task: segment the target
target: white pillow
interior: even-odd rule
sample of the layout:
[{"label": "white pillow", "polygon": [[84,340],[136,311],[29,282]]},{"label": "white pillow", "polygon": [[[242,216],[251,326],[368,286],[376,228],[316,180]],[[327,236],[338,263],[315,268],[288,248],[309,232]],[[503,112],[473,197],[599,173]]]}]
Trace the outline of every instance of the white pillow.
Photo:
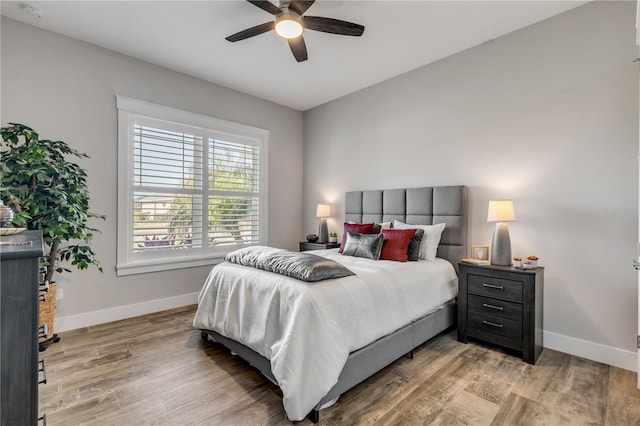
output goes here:
[{"label": "white pillow", "polygon": [[431,261],[435,260],[438,246],[441,238],[442,233],[445,228],[446,224],[442,223],[434,225],[414,225],[394,220],[393,229],[424,229],[425,234],[421,242],[418,258]]}]

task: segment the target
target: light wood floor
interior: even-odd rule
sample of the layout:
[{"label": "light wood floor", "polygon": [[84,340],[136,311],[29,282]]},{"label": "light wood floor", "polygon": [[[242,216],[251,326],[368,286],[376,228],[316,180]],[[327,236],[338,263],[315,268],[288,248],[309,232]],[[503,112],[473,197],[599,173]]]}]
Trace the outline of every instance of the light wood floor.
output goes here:
[{"label": "light wood floor", "polygon": [[[218,346],[204,343],[198,331],[190,327],[196,307],[192,306],[60,334],[63,340],[40,354],[47,362],[48,384],[40,386],[40,413],[46,413],[49,425],[144,425],[151,424],[188,425],[192,424],[211,425],[288,424],[282,406],[279,390],[241,360]],[[320,425],[370,424],[569,425],[640,425],[640,393],[635,387],[635,373],[545,349],[536,367],[526,364],[514,356],[480,345],[458,343],[455,331],[438,336],[416,350],[414,359],[401,359],[342,396],[335,405],[320,412]]]}]

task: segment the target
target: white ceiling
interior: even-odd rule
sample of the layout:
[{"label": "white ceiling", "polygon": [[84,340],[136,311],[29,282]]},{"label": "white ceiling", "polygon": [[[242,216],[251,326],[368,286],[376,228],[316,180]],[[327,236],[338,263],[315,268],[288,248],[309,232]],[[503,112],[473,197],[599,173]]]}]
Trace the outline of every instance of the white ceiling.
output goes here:
[{"label": "white ceiling", "polygon": [[271,15],[243,0],[221,1],[28,1],[43,12],[42,18],[31,17],[20,11],[24,1],[1,1],[1,12],[4,16],[91,43],[165,67],[303,111],[485,42],[581,5],[587,1],[341,1],[319,0],[307,11],[306,15],[330,17],[355,22],[365,26],[363,37],[351,37],[328,34],[307,30],[304,34],[310,60],[300,63],[295,61],[286,42],[272,32],[234,43],[227,42],[224,37],[272,19]]}]

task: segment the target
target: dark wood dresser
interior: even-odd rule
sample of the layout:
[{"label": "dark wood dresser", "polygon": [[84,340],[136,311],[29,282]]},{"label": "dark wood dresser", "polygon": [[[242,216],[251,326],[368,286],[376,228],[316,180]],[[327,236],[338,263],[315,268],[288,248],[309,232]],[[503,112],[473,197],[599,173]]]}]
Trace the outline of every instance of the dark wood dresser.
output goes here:
[{"label": "dark wood dresser", "polygon": [[543,287],[544,267],[526,270],[494,265],[478,266],[460,263],[458,305],[458,341],[467,343],[468,338],[474,338],[521,352],[524,362],[535,364],[543,349]]},{"label": "dark wood dresser", "polygon": [[44,332],[39,326],[39,259],[43,254],[42,235],[40,231],[26,231],[10,236],[0,236],[0,302],[0,426],[25,425],[36,425],[38,421],[38,384],[41,375],[45,374],[43,365],[38,363],[38,336]]}]

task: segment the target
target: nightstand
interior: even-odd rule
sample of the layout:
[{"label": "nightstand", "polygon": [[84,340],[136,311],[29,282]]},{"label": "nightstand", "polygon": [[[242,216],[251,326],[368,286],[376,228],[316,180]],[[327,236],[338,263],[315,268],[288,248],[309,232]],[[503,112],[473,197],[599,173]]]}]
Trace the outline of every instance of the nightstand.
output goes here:
[{"label": "nightstand", "polygon": [[299,242],[300,246],[299,251],[301,252],[311,250],[324,250],[328,249],[339,248],[341,244],[342,243],[325,243]]},{"label": "nightstand", "polygon": [[534,269],[526,270],[494,265],[478,266],[460,263],[459,269],[458,320],[458,340],[466,344],[468,338],[473,338],[521,352],[524,362],[535,364],[543,349],[543,285],[544,267],[539,267]]}]

